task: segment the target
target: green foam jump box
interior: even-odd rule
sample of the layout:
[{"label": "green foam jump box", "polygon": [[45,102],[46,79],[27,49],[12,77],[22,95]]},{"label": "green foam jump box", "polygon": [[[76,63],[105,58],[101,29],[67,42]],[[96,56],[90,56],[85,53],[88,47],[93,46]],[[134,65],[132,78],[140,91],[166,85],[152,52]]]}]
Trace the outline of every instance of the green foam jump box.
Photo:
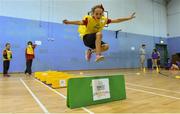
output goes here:
[{"label": "green foam jump box", "polygon": [[123,75],[113,75],[109,76],[99,76],[76,78],[72,78],[68,80],[67,93],[67,106],[72,109],[75,108],[83,107],[91,105],[99,104],[108,102],[126,99],[125,81]]}]

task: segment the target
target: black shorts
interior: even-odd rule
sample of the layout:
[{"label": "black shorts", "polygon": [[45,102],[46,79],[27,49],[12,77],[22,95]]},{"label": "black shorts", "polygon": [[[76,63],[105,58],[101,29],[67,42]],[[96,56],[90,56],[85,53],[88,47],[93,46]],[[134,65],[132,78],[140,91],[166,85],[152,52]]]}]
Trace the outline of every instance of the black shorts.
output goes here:
[{"label": "black shorts", "polygon": [[[83,41],[85,45],[86,46],[92,49],[95,49],[96,47],[95,43],[96,41],[96,33],[92,33],[94,34],[87,34],[83,37]],[[101,45],[106,44],[105,42],[101,41]]]}]

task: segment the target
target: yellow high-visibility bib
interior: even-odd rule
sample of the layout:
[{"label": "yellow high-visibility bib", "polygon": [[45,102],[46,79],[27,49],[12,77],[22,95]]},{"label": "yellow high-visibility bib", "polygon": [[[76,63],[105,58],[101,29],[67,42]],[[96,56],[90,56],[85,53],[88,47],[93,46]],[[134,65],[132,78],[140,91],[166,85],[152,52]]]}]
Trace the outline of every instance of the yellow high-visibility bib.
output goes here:
[{"label": "yellow high-visibility bib", "polygon": [[5,58],[3,58],[4,62],[6,60],[10,60],[9,61],[12,59],[12,51],[6,49],[7,57],[7,59]]},{"label": "yellow high-visibility bib", "polygon": [[34,55],[34,50],[32,46],[33,45],[28,45],[27,48],[26,52],[27,51],[26,53],[30,55]]}]

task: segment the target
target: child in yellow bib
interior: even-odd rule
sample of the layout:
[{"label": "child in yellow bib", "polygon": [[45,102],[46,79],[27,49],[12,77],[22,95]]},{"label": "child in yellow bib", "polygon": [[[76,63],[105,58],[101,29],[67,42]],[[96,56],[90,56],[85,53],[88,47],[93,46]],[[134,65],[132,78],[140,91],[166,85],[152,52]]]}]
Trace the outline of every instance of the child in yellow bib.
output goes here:
[{"label": "child in yellow bib", "polygon": [[81,21],[74,21],[64,20],[63,23],[66,24],[70,24],[79,25],[78,32],[80,33],[80,37],[82,38],[85,45],[86,46],[90,48],[86,51],[86,53],[85,57],[87,61],[90,61],[92,53],[95,52],[96,54],[96,60],[94,61],[98,62],[104,60],[104,56],[101,53],[108,50],[109,49],[109,45],[106,43],[102,41],[102,31],[105,25],[108,24],[113,23],[117,23],[133,19],[134,17],[135,19],[135,13],[134,13],[130,16],[126,18],[110,19],[104,16],[104,9],[102,5],[97,5],[93,7],[91,11],[92,13],[92,15],[90,15],[84,16],[83,20]]},{"label": "child in yellow bib", "polygon": [[25,50],[26,63],[26,67],[25,74],[30,76],[32,73],[32,67],[31,69],[33,61],[33,60],[35,57],[34,49],[36,48],[36,44],[33,44],[32,41],[28,41],[27,46]]},{"label": "child in yellow bib", "polygon": [[6,43],[5,48],[3,51],[3,76],[5,77],[9,77],[10,75],[9,76],[8,72],[10,66],[10,62],[12,58],[12,51],[10,49],[11,45],[10,47],[10,43]]}]

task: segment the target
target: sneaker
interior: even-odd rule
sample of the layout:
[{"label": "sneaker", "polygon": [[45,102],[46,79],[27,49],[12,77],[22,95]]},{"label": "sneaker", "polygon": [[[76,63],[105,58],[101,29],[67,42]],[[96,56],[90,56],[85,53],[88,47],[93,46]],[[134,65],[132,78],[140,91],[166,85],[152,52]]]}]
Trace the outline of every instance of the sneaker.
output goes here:
[{"label": "sneaker", "polygon": [[10,77],[10,75],[6,74],[4,74],[3,77]]},{"label": "sneaker", "polygon": [[99,62],[104,60],[104,56],[100,55],[97,55],[96,58],[95,62]]},{"label": "sneaker", "polygon": [[92,53],[91,50],[92,49],[88,49],[87,51],[86,49],[85,56],[86,61],[88,61],[89,62],[91,58]]},{"label": "sneaker", "polygon": [[25,73],[26,76],[31,76],[31,74],[29,73]]}]

